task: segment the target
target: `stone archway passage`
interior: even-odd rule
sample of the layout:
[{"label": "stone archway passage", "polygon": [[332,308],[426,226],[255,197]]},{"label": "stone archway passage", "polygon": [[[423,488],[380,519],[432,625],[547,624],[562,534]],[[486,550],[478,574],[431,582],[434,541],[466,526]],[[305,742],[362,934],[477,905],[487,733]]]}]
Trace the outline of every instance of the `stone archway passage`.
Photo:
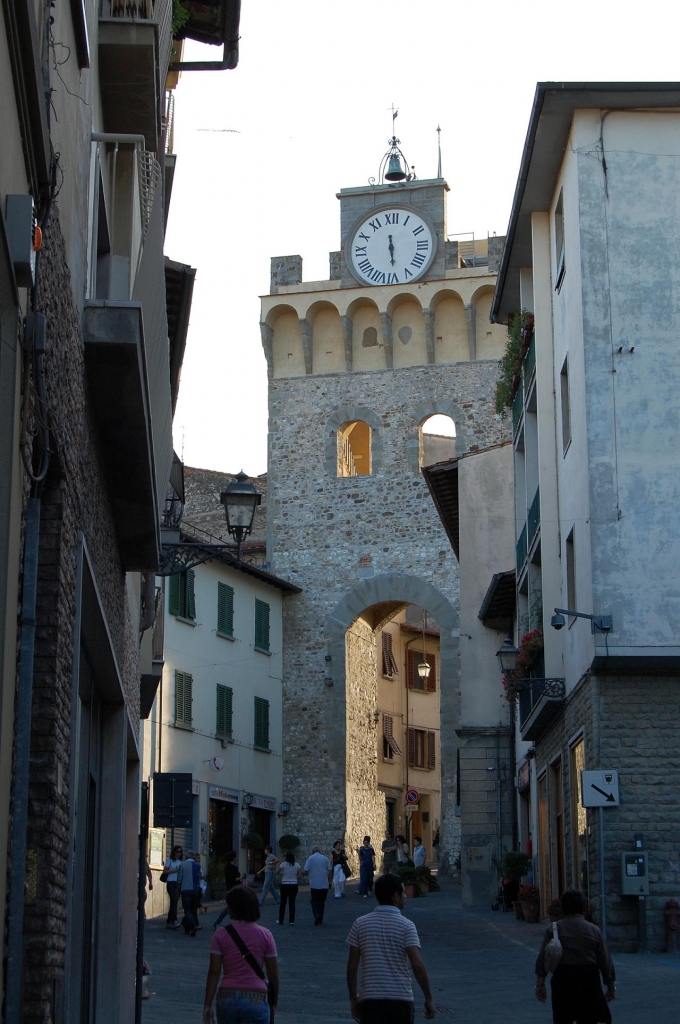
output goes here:
[{"label": "stone archway passage", "polygon": [[389,618],[399,606],[410,604],[423,608],[436,620],[440,628],[442,837],[440,851],[449,860],[459,849],[459,819],[455,817],[455,783],[458,717],[458,671],[459,617],[457,611],[435,586],[423,579],[402,573],[386,573],[360,582],[338,602],[326,622],[327,649],[333,681],[331,700],[333,727],[328,736],[331,761],[344,768],[344,812],[348,842],[354,842],[357,831],[367,830],[379,835],[384,827],[384,802],[377,790],[377,767],[375,757],[375,737],[370,725],[377,707],[375,693],[368,684],[370,673],[375,678],[373,665],[363,672],[356,669],[361,646],[374,648],[373,634],[382,619]]}]

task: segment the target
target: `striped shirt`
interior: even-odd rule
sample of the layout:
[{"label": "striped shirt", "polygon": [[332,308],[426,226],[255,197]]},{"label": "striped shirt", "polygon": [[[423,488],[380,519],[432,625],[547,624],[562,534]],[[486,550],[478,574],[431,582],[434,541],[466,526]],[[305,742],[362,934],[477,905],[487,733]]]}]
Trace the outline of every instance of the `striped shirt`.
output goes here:
[{"label": "striped shirt", "polygon": [[384,999],[414,1001],[407,947],[421,947],[417,931],[413,922],[403,916],[396,906],[378,905],[372,913],[356,919],[348,935],[347,944],[360,950],[361,981],[357,999]]}]

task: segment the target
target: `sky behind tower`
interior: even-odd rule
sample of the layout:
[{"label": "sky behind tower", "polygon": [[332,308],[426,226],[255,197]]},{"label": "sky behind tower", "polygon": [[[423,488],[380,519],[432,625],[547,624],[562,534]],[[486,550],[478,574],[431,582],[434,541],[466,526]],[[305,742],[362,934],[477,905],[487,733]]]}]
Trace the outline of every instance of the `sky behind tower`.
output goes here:
[{"label": "sky behind tower", "polygon": [[[328,279],[328,252],[339,249],[339,189],[363,185],[376,176],[391,133],[393,104],[400,112],[394,125],[404,153],[420,179],[437,176],[437,125],[441,126],[442,170],[448,184],[448,233],[505,234],[534,92],[537,81],[673,81],[679,78],[677,44],[680,15],[675,5],[663,0],[574,0],[565,6],[540,0],[489,0],[481,5],[442,0],[346,0],[341,4],[320,0],[242,0],[240,62],[235,72],[183,73],[175,99],[175,149],[178,155],[165,248],[168,257],[197,267],[192,313],[175,422],[175,445],[187,464],[208,469],[257,474],[266,471],[267,379],[259,332],[259,295],[269,293],[269,257],[291,254],[303,256],[303,281]],[[216,51],[189,42],[184,59],[215,59]]]}]

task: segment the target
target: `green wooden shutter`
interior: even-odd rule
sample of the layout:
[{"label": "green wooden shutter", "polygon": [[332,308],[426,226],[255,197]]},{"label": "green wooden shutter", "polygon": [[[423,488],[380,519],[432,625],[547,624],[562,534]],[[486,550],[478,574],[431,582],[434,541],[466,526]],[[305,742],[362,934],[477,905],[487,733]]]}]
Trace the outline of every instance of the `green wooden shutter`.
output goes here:
[{"label": "green wooden shutter", "polygon": [[232,718],[233,692],[232,688],[225,686],[221,684],[217,684],[216,691],[216,732],[218,735],[231,736],[232,732]]},{"label": "green wooden shutter", "polygon": [[229,636],[233,636],[233,628],[234,592],[233,588],[223,583],[218,583],[218,621],[217,628],[218,632]]},{"label": "green wooden shutter", "polygon": [[193,680],[191,674],[175,671],[175,677],[176,689],[175,698],[175,722],[190,726],[192,723],[192,686]]},{"label": "green wooden shutter", "polygon": [[255,696],[254,701],[254,746],[269,749],[269,701]]},{"label": "green wooden shutter", "polygon": [[192,620],[196,618],[195,601],[195,574],[193,570],[188,570],[186,573],[186,601],[185,616]]},{"label": "green wooden shutter", "polygon": [[170,614],[176,615],[180,615],[180,598],[181,578],[180,574],[175,574],[169,577],[169,608]]},{"label": "green wooden shutter", "polygon": [[261,650],[269,651],[269,620],[270,606],[266,603],[256,599],[255,604],[255,647]]}]

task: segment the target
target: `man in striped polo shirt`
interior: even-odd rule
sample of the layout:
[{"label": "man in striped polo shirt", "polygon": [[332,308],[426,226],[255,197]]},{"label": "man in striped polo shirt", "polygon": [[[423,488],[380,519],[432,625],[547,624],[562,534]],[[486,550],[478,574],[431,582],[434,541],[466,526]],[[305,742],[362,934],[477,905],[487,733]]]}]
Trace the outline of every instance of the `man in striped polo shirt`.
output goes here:
[{"label": "man in striped polo shirt", "polygon": [[[379,904],[370,914],[357,918],[351,928],[347,941],[350,948],[347,969],[347,980],[350,996],[352,1017],[361,1024],[411,1024],[414,1020],[414,999],[409,968],[409,963],[425,998],[424,1014],[427,1019],[435,1017],[435,1007],[432,998],[427,971],[420,954],[420,943],[415,925],[400,913],[406,901],[402,882],[398,876],[388,873],[379,877],[375,884],[375,894]],[[361,986],[358,990],[358,976],[361,964]]]}]

